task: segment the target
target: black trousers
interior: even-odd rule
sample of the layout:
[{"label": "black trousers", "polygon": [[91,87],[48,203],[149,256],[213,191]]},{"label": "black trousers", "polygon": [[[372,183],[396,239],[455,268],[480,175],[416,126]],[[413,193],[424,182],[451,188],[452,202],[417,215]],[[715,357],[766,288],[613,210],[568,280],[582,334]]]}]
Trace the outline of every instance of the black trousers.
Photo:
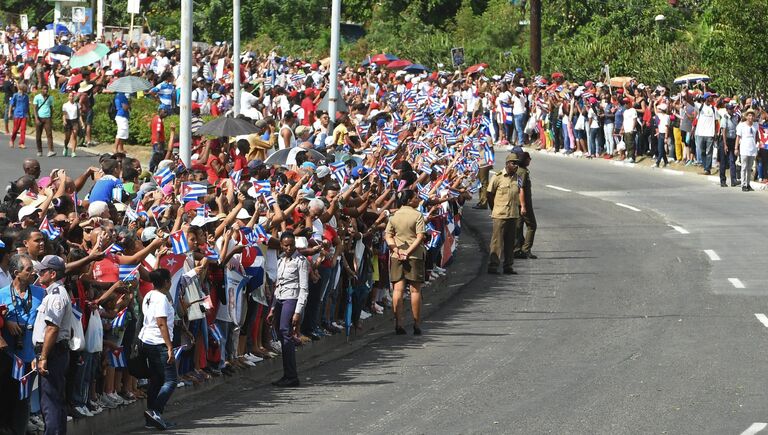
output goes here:
[{"label": "black trousers", "polygon": [[47,357],[47,366],[48,374],[45,376],[40,376],[39,383],[41,398],[41,408],[45,424],[45,435],[53,435],[66,434],[67,425],[66,392],[66,375],[69,364],[69,349],[67,343],[61,342],[56,344]]}]

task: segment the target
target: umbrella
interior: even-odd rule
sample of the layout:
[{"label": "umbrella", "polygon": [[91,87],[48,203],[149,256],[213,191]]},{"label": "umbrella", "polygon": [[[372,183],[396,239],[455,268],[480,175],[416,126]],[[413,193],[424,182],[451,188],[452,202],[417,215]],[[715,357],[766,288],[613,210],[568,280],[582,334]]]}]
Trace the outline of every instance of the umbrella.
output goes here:
[{"label": "umbrella", "polygon": [[623,87],[627,84],[633,80],[636,80],[632,77],[623,76],[619,77],[614,77],[610,79],[609,84],[612,87]]},{"label": "umbrella", "polygon": [[105,44],[99,43],[92,43],[84,46],[75,52],[70,61],[70,66],[73,68],[77,68],[90,65],[100,60],[109,53],[109,49]]},{"label": "umbrella", "polygon": [[145,79],[133,76],[125,76],[117,79],[110,83],[109,84],[106,89],[111,92],[134,93],[147,90],[152,88],[152,84]]},{"label": "umbrella", "polygon": [[382,53],[374,56],[370,60],[370,62],[380,65],[386,65],[393,61],[397,60],[399,59],[395,56],[390,54],[386,54]]},{"label": "umbrella", "polygon": [[466,74],[472,74],[474,73],[483,71],[484,69],[488,67],[488,64],[482,63],[478,64],[476,64],[469,67],[463,72]]},{"label": "umbrella", "polygon": [[72,56],[73,52],[72,48],[66,45],[59,45],[52,47],[49,51],[49,53],[59,55],[70,57]]},{"label": "umbrella", "polygon": [[224,116],[213,119],[202,126],[197,130],[196,134],[202,136],[204,135],[218,137],[230,137],[253,134],[258,132],[259,130],[254,124],[244,119],[228,117]]},{"label": "umbrella", "polygon": [[[264,163],[269,166],[270,165],[278,165],[285,166],[292,148],[288,148],[286,149],[282,149],[275,152],[268,157]],[[325,160],[326,156],[319,152],[313,149],[306,149],[308,160],[316,161]]]},{"label": "umbrella", "polygon": [[410,73],[416,73],[429,72],[429,69],[424,66],[420,64],[412,64],[404,68],[404,70]]},{"label": "umbrella", "polygon": [[391,62],[386,65],[386,68],[395,70],[399,69],[403,69],[413,64],[410,60],[400,59],[400,60],[396,60]]},{"label": "umbrella", "polygon": [[698,74],[694,73],[692,74],[688,74],[675,78],[674,83],[679,85],[682,84],[686,84],[692,82],[708,82],[712,79],[708,76],[703,74]]},{"label": "umbrella", "polygon": [[68,81],[67,83],[67,87],[71,88],[77,85],[84,80],[82,74],[76,74],[72,76],[71,76]]}]

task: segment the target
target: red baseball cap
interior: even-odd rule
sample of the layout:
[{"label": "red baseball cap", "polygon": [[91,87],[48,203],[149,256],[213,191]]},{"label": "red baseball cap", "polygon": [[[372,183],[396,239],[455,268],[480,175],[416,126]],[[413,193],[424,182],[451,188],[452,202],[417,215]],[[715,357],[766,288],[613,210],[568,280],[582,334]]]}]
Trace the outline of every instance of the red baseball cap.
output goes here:
[{"label": "red baseball cap", "polygon": [[194,200],[185,204],[184,207],[185,212],[188,212],[196,210],[204,205],[199,202]]}]

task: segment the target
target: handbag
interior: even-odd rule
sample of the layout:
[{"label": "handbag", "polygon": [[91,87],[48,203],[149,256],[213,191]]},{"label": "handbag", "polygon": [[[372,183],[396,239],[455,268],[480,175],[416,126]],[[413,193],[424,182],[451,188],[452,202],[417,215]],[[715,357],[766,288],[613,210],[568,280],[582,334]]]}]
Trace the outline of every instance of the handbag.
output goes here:
[{"label": "handbag", "polygon": [[76,352],[81,351],[85,349],[85,337],[82,325],[82,323],[79,319],[75,318],[72,324],[71,332],[71,336],[69,342],[70,350]]},{"label": "handbag", "polygon": [[130,375],[138,379],[145,379],[149,378],[151,374],[149,369],[149,365],[147,357],[145,353],[141,351],[141,343],[137,346],[139,346],[138,351],[134,352],[136,354],[128,359],[127,367]]},{"label": "handbag", "polygon": [[617,150],[622,151],[626,150],[626,145],[624,140],[622,139],[618,142],[617,146]]},{"label": "handbag", "polygon": [[85,336],[85,352],[92,353],[101,352],[103,348],[103,327],[98,310],[94,310],[90,317]]}]

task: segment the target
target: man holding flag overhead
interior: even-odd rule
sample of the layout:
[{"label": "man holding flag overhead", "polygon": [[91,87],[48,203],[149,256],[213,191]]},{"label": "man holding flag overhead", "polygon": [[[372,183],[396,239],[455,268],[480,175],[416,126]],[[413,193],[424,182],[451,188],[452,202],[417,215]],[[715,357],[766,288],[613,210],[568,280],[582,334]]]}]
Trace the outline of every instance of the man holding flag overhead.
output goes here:
[{"label": "man holding flag overhead", "polygon": [[35,351],[38,356],[37,369],[40,375],[41,407],[46,425],[46,433],[66,433],[67,414],[66,405],[66,386],[65,377],[69,364],[69,340],[74,319],[70,297],[65,287],[59,282],[65,276],[65,262],[61,257],[47,254],[35,267],[39,277],[39,283],[46,288],[46,295],[39,308],[32,335]]}]

